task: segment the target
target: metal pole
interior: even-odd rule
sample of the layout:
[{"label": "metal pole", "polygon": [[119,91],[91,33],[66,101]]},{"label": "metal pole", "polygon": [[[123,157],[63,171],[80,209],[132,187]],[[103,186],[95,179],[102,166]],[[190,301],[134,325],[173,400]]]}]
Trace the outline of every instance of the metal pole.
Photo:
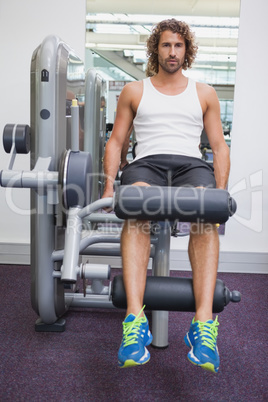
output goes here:
[{"label": "metal pole", "polygon": [[[153,261],[153,275],[158,276],[169,276],[170,264],[169,260],[170,258],[170,223],[167,221],[163,222],[158,222],[158,241],[155,245],[155,253]],[[152,311],[152,328],[153,340],[152,345],[159,348],[164,348],[168,346],[168,321],[169,311]]]}]

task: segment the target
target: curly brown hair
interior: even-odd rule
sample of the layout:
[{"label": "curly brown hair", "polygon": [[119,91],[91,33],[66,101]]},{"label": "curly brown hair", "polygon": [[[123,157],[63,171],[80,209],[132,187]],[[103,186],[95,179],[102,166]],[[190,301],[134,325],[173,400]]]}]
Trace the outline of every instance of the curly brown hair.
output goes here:
[{"label": "curly brown hair", "polygon": [[168,30],[174,33],[178,33],[183,37],[185,41],[186,49],[185,59],[181,69],[187,70],[185,69],[190,68],[195,59],[198,48],[195,42],[195,35],[190,29],[189,25],[184,22],[172,18],[160,22],[154,27],[150,36],[147,41],[147,51],[148,61],[146,71],[146,76],[152,76],[158,73],[159,66],[158,59],[158,46],[160,38],[161,33]]}]

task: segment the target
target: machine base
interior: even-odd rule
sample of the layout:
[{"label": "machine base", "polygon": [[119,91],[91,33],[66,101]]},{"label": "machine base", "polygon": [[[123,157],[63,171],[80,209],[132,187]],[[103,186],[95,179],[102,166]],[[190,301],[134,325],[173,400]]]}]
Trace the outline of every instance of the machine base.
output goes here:
[{"label": "machine base", "polygon": [[163,350],[168,348],[169,346],[169,344],[168,344],[164,346],[158,346],[152,343],[151,344],[150,346],[154,348],[155,349]]},{"label": "machine base", "polygon": [[65,330],[66,319],[60,318],[59,320],[52,324],[46,324],[42,322],[41,318],[40,318],[36,321],[35,326],[35,331],[38,332],[64,332]]}]

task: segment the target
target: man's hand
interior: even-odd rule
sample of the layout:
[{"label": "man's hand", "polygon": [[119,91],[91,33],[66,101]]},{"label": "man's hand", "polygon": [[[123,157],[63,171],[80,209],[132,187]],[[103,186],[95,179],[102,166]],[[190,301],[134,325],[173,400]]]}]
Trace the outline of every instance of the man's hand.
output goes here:
[{"label": "man's hand", "polygon": [[129,164],[129,163],[127,160],[123,162],[121,161],[119,168],[121,171],[122,171],[125,166]]},{"label": "man's hand", "polygon": [[[105,198],[113,197],[114,193],[112,189],[104,189],[104,191],[102,197],[101,197],[102,199]],[[104,208],[102,209],[108,213],[112,211],[113,209],[110,207],[106,207],[108,208]]]}]

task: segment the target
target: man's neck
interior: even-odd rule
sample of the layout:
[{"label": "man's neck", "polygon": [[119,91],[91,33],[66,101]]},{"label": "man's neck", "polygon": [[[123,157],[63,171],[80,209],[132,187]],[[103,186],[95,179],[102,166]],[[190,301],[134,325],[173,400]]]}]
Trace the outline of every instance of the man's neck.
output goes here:
[{"label": "man's neck", "polygon": [[179,85],[179,84],[183,85],[187,83],[188,79],[184,76],[182,72],[182,68],[181,68],[177,71],[175,73],[171,73],[164,71],[159,65],[159,70],[157,74],[153,77],[153,81],[156,83],[164,85]]},{"label": "man's neck", "polygon": [[175,73],[168,73],[160,69],[157,75],[153,76],[151,79],[152,84],[158,89],[162,92],[161,89],[170,92],[170,94],[177,93],[186,88],[188,83],[188,78],[183,75],[182,73],[182,69],[179,70]]}]

